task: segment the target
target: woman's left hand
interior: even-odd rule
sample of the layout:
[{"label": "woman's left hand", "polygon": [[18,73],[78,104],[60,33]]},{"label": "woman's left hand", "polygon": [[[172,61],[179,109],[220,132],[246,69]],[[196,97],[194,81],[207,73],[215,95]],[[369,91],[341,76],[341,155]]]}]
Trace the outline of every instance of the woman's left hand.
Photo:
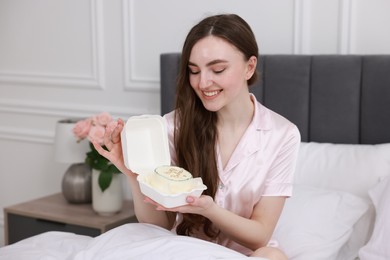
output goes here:
[{"label": "woman's left hand", "polygon": [[203,215],[205,214],[205,212],[215,205],[214,201],[211,196],[205,195],[201,195],[198,199],[198,197],[189,196],[185,199],[188,204],[182,206],[171,208],[167,208],[159,204],[148,197],[145,197],[144,201],[148,203],[152,204],[156,206],[156,210],[167,211],[183,213],[189,213]]}]

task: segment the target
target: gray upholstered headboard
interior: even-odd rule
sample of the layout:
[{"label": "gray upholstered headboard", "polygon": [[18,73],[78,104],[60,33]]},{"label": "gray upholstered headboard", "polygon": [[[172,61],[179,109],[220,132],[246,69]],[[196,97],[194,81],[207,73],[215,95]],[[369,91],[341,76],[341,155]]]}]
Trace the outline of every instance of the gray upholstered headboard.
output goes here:
[{"label": "gray upholstered headboard", "polygon": [[[390,142],[390,55],[262,55],[258,64],[258,69],[261,74],[260,81],[250,89],[264,105],[286,117],[297,125],[301,133],[302,141],[361,144],[374,144]],[[161,113],[165,114],[174,108],[175,84],[180,57],[180,53],[163,53],[161,57]]]}]

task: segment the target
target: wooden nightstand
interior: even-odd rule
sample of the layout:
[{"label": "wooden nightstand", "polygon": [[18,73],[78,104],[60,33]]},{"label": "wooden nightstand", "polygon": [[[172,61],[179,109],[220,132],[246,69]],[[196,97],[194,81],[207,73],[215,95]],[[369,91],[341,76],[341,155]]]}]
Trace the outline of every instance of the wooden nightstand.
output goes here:
[{"label": "wooden nightstand", "polygon": [[67,202],[61,193],[60,193],[4,208],[5,230],[5,245],[11,244],[23,239],[48,231],[63,231],[95,237],[111,229],[126,223],[137,222],[135,215],[132,201],[125,201],[122,210],[118,213],[112,216],[106,217],[101,216],[94,212],[91,204],[71,204]]}]

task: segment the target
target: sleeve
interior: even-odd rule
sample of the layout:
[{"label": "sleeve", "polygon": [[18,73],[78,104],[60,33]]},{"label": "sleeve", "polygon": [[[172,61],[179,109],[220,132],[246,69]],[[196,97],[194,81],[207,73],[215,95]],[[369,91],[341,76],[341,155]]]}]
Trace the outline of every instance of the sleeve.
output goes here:
[{"label": "sleeve", "polygon": [[300,145],[301,137],[298,129],[293,123],[289,123],[287,128],[282,131],[277,131],[275,138],[277,138],[281,140],[276,147],[274,155],[267,176],[263,196],[285,196],[290,197],[292,194],[294,175]]},{"label": "sleeve", "polygon": [[169,148],[171,159],[171,165],[177,165],[176,152],[174,144],[174,121],[174,111],[171,112],[163,116],[165,119],[167,123],[167,132],[168,136]]}]

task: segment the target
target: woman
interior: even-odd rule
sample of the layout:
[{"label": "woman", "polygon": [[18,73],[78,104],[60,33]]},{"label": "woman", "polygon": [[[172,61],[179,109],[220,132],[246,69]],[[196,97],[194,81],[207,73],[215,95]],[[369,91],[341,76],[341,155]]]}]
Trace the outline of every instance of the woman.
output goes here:
[{"label": "woman", "polygon": [[286,119],[261,105],[249,91],[249,87],[257,78],[256,66],[258,57],[258,47],[252,31],[248,24],[237,15],[228,14],[212,16],[204,19],[191,29],[184,43],[177,86],[175,110],[164,116],[167,120],[172,163],[188,170],[196,177],[201,177],[208,188],[200,198],[187,197],[188,205],[170,209],[165,208],[142,195],[136,180],[136,174],[124,167],[120,137],[120,133],[123,128],[123,121],[119,119],[117,127],[106,131],[105,144],[109,151],[103,150],[98,144],[94,143],[96,149],[129,177],[135,205],[136,215],[139,221],[153,224],[169,229],[174,229],[178,234],[197,237],[218,243],[247,255],[266,257],[270,259],[287,259],[283,251],[268,245],[287,197],[291,196],[293,176],[300,140],[298,128]]}]

